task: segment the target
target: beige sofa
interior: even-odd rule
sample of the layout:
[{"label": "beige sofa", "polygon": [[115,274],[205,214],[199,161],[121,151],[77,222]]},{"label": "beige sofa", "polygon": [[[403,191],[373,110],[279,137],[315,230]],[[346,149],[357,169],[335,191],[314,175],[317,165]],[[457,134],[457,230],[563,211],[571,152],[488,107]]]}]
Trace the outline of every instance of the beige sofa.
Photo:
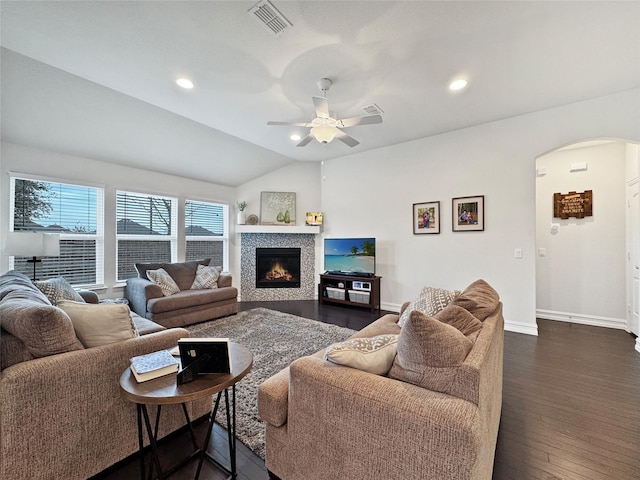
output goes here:
[{"label": "beige sofa", "polygon": [[[0,368],[0,478],[16,480],[81,480],[96,474],[138,450],[136,410],[135,404],[121,398],[118,379],[128,366],[130,357],[176,346],[178,339],[190,335],[185,329],[166,329],[140,317],[133,319],[142,335],[108,345],[86,348],[79,343],[70,320],[61,309],[51,304],[26,276],[12,271],[0,277]],[[162,411],[160,430],[161,437],[184,425],[184,416],[179,406],[166,406]],[[211,411],[211,399],[206,399],[189,406],[191,418],[195,419]],[[27,343],[9,333],[8,329],[23,337]]]},{"label": "beige sofa", "polygon": [[[372,478],[413,480],[491,480],[501,409],[503,349],[503,325],[502,304],[496,298],[485,305],[481,329],[470,336],[472,347],[461,364],[451,368],[433,369],[443,393],[389,377],[396,368],[406,334],[398,325],[399,315],[391,314],[384,316],[353,336],[364,338],[384,334],[398,334],[398,354],[389,375],[378,375],[323,360],[323,352],[296,360],[289,367],[270,378],[259,387],[259,414],[266,423],[266,465],[272,478],[287,480],[324,480],[328,479],[367,480]],[[491,312],[485,311],[489,303]],[[467,301],[467,308],[473,309]]]},{"label": "beige sofa", "polygon": [[[221,272],[217,282],[216,288],[196,289],[191,288],[195,278],[198,265],[208,266],[210,259],[190,262],[135,264],[138,274],[137,278],[128,279],[125,288],[125,296],[128,300],[132,311],[143,317],[153,321],[168,328],[185,326],[237,313],[238,309],[237,297],[238,293],[237,288],[232,286],[232,275],[226,272]],[[160,286],[149,279],[147,271],[160,269],[164,269],[173,279],[180,291],[176,293],[165,296]]]}]

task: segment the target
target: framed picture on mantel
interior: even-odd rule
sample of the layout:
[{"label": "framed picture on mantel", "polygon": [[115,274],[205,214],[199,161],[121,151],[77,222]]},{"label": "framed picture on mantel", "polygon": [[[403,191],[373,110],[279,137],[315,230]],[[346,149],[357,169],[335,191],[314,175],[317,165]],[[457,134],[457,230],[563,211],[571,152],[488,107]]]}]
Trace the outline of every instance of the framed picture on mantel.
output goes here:
[{"label": "framed picture on mantel", "polygon": [[266,225],[272,225],[295,226],[296,222],[295,218],[296,208],[296,192],[261,192],[261,224]]}]

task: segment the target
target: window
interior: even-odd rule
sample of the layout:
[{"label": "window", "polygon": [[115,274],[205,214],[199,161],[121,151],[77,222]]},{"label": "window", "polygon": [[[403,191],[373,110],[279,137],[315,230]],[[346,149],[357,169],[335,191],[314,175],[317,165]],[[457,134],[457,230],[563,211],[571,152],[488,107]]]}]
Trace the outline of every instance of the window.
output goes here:
[{"label": "window", "polygon": [[117,209],[116,213],[117,263],[117,279],[121,281],[137,276],[134,263],[173,262],[177,260],[177,199],[168,197],[117,191],[116,196]]},{"label": "window", "polygon": [[[38,279],[45,279],[61,275],[73,285],[93,286],[104,284],[104,228],[103,213],[104,189],[35,179],[24,176],[11,177],[11,220],[10,231],[36,231],[60,234],[60,256],[43,258],[38,265]],[[11,267],[31,277],[33,273],[33,264],[27,263],[28,257],[15,257]]]},{"label": "window", "polygon": [[228,270],[228,205],[187,200],[185,206],[185,225],[186,247],[185,260],[190,261],[205,258],[212,258],[210,265],[222,266],[224,270]]}]

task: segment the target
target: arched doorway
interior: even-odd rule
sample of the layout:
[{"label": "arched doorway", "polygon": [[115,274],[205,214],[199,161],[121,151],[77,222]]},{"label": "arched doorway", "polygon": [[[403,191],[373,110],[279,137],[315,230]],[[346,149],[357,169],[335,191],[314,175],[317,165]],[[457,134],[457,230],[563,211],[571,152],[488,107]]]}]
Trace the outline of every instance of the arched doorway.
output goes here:
[{"label": "arched doorway", "polygon": [[[595,140],[565,146],[536,158],[536,295],[537,317],[631,330],[638,335],[637,310],[640,287],[633,277],[634,271],[637,278],[638,241],[640,226],[639,209],[633,208],[633,186],[638,190],[638,165],[640,161],[637,144],[619,140]],[[583,192],[593,190],[593,215],[589,217],[561,219],[553,217],[553,193]],[[635,307],[635,320],[632,314]]]}]

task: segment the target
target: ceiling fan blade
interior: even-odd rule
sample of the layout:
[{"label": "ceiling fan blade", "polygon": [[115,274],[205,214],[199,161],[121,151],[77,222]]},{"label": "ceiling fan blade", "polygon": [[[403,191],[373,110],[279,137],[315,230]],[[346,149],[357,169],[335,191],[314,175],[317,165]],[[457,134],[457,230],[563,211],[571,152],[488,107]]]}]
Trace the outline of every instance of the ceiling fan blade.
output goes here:
[{"label": "ceiling fan blade", "polygon": [[300,141],[296,146],[298,147],[302,147],[305,146],[312,141],[314,137],[312,135],[308,135]]},{"label": "ceiling fan blade", "polygon": [[329,108],[327,99],[324,97],[312,97],[313,102],[315,106],[316,112],[316,116],[320,118],[329,118]]},{"label": "ceiling fan blade", "polygon": [[313,126],[309,123],[301,122],[284,122],[270,121],[266,123],[268,124],[266,125],[287,126],[293,126],[308,127]]},{"label": "ceiling fan blade", "polygon": [[360,143],[359,142],[345,133],[340,130],[336,128],[336,132],[335,137],[336,138],[344,143],[350,147],[354,147],[358,145]]},{"label": "ceiling fan blade", "polygon": [[379,115],[369,115],[367,116],[353,117],[337,121],[337,126],[342,128],[355,126],[359,125],[363,125],[376,124],[382,123],[382,117]]}]

